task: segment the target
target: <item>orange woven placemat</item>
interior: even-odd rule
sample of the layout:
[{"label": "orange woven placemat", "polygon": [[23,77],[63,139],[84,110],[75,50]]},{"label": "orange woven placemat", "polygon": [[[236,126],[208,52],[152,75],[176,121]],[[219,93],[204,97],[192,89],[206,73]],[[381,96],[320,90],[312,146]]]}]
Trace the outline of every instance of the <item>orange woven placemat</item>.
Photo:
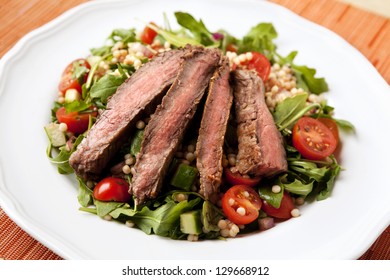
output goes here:
[{"label": "orange woven placemat", "polygon": [[[290,9],[296,13],[328,28],[334,31],[344,38],[363,53],[371,62],[388,83],[390,83],[390,28],[389,19],[358,9],[346,4],[332,0],[270,0]],[[28,1],[20,0],[6,1],[0,0],[1,4],[0,11],[1,24],[0,29],[0,58],[5,54],[23,35],[51,20],[70,8],[87,1],[81,0],[54,1],[50,0],[32,0]],[[0,259],[6,259],[57,260],[62,259],[30,236],[13,222],[0,207]],[[390,259],[390,225],[360,259]]]},{"label": "orange woven placemat", "polygon": [[11,220],[9,218],[1,208],[0,210],[0,259],[27,260],[60,260],[61,258],[43,245],[31,237]]},{"label": "orange woven placemat", "polygon": [[373,64],[388,83],[390,83],[390,19],[356,8],[350,5],[332,0],[272,0],[270,1],[279,4],[288,8],[294,12],[333,31],[338,34],[359,50]]}]

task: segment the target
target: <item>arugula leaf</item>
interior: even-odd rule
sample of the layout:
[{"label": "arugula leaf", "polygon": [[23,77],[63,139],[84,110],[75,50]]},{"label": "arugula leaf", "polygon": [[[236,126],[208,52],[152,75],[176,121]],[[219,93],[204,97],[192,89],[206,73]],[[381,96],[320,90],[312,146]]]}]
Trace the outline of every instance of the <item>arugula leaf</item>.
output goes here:
[{"label": "arugula leaf", "polygon": [[95,48],[91,48],[90,51],[93,56],[102,56],[100,57],[106,56],[106,55],[111,53],[111,50],[112,46],[111,46],[106,45],[101,47]]},{"label": "arugula leaf", "polygon": [[66,110],[67,113],[72,112],[79,112],[84,111],[90,108],[91,106],[91,104],[86,102],[82,100],[75,100],[69,103],[66,103],[64,106]]},{"label": "arugula leaf", "polygon": [[323,200],[329,197],[330,196],[332,191],[335,184],[336,177],[338,176],[341,171],[341,167],[339,165],[335,164],[329,171],[328,174],[329,178],[325,184],[324,183],[325,186],[324,187],[317,196],[317,200]]},{"label": "arugula leaf", "polygon": [[92,197],[93,191],[90,189],[89,189],[83,180],[77,176],[77,179],[79,183],[79,187],[78,200],[81,206],[85,207],[90,206],[93,200],[93,195]]},{"label": "arugula leaf", "polygon": [[99,217],[103,217],[109,214],[116,209],[117,209],[126,204],[122,202],[107,202],[96,200],[94,200],[94,203],[96,207],[97,213],[97,214]]},{"label": "arugula leaf", "polygon": [[319,94],[328,91],[328,86],[324,78],[315,78],[316,71],[314,68],[310,68],[306,66],[301,66],[297,65],[293,62],[295,58],[298,53],[297,51],[293,51],[285,57],[280,56],[282,55],[276,54],[278,59],[278,63],[283,65],[286,64],[290,64],[292,69],[294,70],[295,75],[297,78],[297,86],[305,90],[315,94]]},{"label": "arugula leaf", "polygon": [[47,157],[49,158],[50,162],[56,165],[57,165],[58,171],[61,174],[70,174],[74,172],[73,168],[69,165],[69,159],[70,155],[74,152],[77,147],[77,145],[81,142],[84,137],[84,135],[82,134],[78,136],[73,145],[73,147],[69,152],[65,145],[59,148],[59,152],[58,155],[53,157],[52,152],[53,148],[51,144],[49,144],[46,150]]},{"label": "arugula leaf", "polygon": [[90,50],[91,54],[95,56],[99,56],[103,57],[104,56],[111,55],[111,50],[114,42],[115,43],[120,41],[126,44],[132,42],[136,42],[137,40],[136,35],[136,31],[134,28],[128,29],[124,29],[120,28],[118,29],[114,29],[108,37],[108,44],[97,48],[91,48]]},{"label": "arugula leaf", "polygon": [[293,97],[289,97],[287,98],[277,105],[273,114],[274,119],[275,123],[280,131],[287,129],[289,131],[285,131],[285,135],[291,133],[291,129],[294,123],[305,114],[313,108],[317,108],[321,106],[320,104],[316,104],[306,105],[308,95],[307,93],[303,93],[297,95]]},{"label": "arugula leaf", "polygon": [[306,66],[298,66],[294,64],[293,63],[292,68],[295,72],[297,78],[298,84],[298,86],[305,88],[306,86],[311,93],[318,94],[328,91],[328,86],[324,78],[317,78],[315,77],[316,71],[314,68],[310,68]]},{"label": "arugula leaf", "polygon": [[58,102],[54,102],[53,106],[51,110],[51,122],[56,122],[57,120],[56,113],[59,108],[63,107],[63,104]]},{"label": "arugula leaf", "polygon": [[174,14],[179,25],[180,25],[190,31],[191,33],[197,41],[201,44],[205,46],[213,45],[216,42],[214,42],[212,33],[208,30],[202,20],[197,21],[193,16],[188,13],[180,12],[175,12]]},{"label": "arugula leaf", "polygon": [[261,198],[267,202],[269,204],[276,208],[279,208],[283,197],[284,189],[283,185],[278,182],[278,183],[281,187],[281,191],[278,193],[276,193],[272,192],[272,187],[269,185],[261,185],[258,190],[258,192]]},{"label": "arugula leaf", "polygon": [[270,60],[272,60],[277,46],[273,43],[273,39],[277,38],[278,34],[274,27],[271,23],[260,23],[253,27],[249,31],[238,44],[238,51],[239,53],[251,51],[256,51],[261,53],[265,55]]},{"label": "arugula leaf", "polygon": [[59,152],[57,156],[53,157],[52,154],[52,146],[50,143],[46,151],[48,157],[51,163],[57,165],[58,172],[61,174],[70,174],[74,172],[72,168],[69,164],[69,158],[71,154],[71,152],[67,150],[66,146],[63,146],[59,148]]},{"label": "arugula leaf", "polygon": [[120,28],[118,29],[114,29],[108,38],[112,40],[114,42],[122,41],[125,45],[126,44],[130,42],[135,42],[136,40],[136,32],[134,28],[128,29],[124,29]]},{"label": "arugula leaf", "polygon": [[328,171],[328,167],[327,166],[319,167],[313,162],[304,160],[289,160],[288,162],[289,170],[291,170],[300,173],[300,175],[302,175],[306,176],[307,180],[313,179],[317,181],[318,182],[322,182],[326,180],[326,176]]},{"label": "arugula leaf", "polygon": [[77,79],[80,85],[84,83],[84,80],[85,74],[89,72],[89,70],[84,64],[79,61],[75,61],[74,63],[73,61],[73,69],[72,78]]},{"label": "arugula leaf", "polygon": [[161,206],[155,210],[151,210],[147,207],[145,207],[139,212],[134,217],[134,221],[140,229],[149,234],[153,232],[158,235],[165,236],[169,236],[172,229],[179,225],[180,219],[180,214],[181,214],[193,209],[193,207],[201,201],[200,197],[190,201],[182,201],[177,203],[172,200]]},{"label": "arugula leaf", "polygon": [[[333,189],[337,175],[338,176],[342,169],[333,156],[331,156],[332,163],[309,161],[311,160],[295,159],[288,158],[289,169],[288,176],[295,179],[293,183],[288,186],[284,183],[286,189],[293,193],[306,196],[310,195],[311,197],[316,196],[316,200],[322,200],[329,197]],[[317,166],[321,164],[321,167]]]},{"label": "arugula leaf", "polygon": [[333,119],[336,123],[338,126],[339,127],[345,131],[347,131],[354,132],[355,130],[355,129],[354,125],[350,122],[346,120],[336,119],[333,118]]},{"label": "arugula leaf", "polygon": [[310,182],[306,184],[303,182],[295,178],[295,179],[293,182],[289,183],[280,183],[284,185],[284,189],[291,193],[297,194],[305,197],[306,196],[310,193],[312,193],[314,180],[310,180]]},{"label": "arugula leaf", "polygon": [[90,96],[93,98],[101,99],[99,100],[103,103],[107,102],[107,100],[111,95],[115,93],[118,87],[127,79],[126,75],[117,76],[113,75],[105,75],[95,83],[92,86],[90,92]]},{"label": "arugula leaf", "polygon": [[290,122],[291,119],[300,112],[306,107],[306,102],[308,97],[308,93],[303,93],[297,95],[293,97],[289,97],[287,98],[277,105],[273,114],[274,120],[277,126],[280,127],[285,127],[285,124]]},{"label": "arugula leaf", "polygon": [[197,40],[193,38],[187,37],[180,35],[176,32],[166,30],[157,26],[150,24],[146,25],[155,31],[160,35],[167,41],[172,45],[178,47],[183,47],[188,44],[193,45],[201,45],[201,43]]},{"label": "arugula leaf", "polygon": [[129,204],[125,204],[120,207],[114,209],[109,213],[111,217],[112,217],[117,220],[127,220],[132,217],[138,212],[132,208],[131,208]]},{"label": "arugula leaf", "polygon": [[167,199],[167,202],[154,210],[149,208],[148,206],[144,206],[140,211],[137,211],[127,207],[118,207],[109,214],[115,219],[124,218],[120,216],[127,216],[143,231],[147,234],[151,234],[153,233],[162,236],[176,237],[178,233],[176,232],[180,222],[180,214],[184,213],[193,209],[202,199],[198,197],[188,201],[187,200],[177,203],[171,199]]},{"label": "arugula leaf", "polygon": [[131,141],[130,148],[130,154],[134,156],[136,156],[139,152],[141,148],[142,140],[143,140],[144,130],[137,130],[133,137]]},{"label": "arugula leaf", "polygon": [[168,42],[172,45],[176,47],[183,47],[188,44],[193,45],[201,45],[211,47],[219,47],[220,42],[213,39],[213,35],[206,27],[202,20],[197,21],[193,16],[187,13],[181,12],[175,12],[175,16],[178,24],[182,26],[182,29],[177,31],[172,31],[169,27],[169,23],[166,23],[167,28],[162,28],[158,26],[152,24],[148,24],[147,26],[157,32],[164,40]]}]

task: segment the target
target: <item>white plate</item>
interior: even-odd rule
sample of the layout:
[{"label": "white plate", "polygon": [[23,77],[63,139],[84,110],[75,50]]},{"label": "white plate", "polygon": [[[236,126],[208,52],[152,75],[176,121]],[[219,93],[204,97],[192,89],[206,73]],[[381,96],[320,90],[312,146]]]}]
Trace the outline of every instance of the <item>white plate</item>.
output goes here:
[{"label": "white plate", "polygon": [[[362,55],[334,33],[299,17],[286,9],[264,1],[213,0],[199,1],[165,1],[163,6],[158,0],[134,1],[101,1],[86,3],[67,12],[58,18],[25,36],[0,60],[0,205],[15,222],[34,237],[63,257],[69,259],[290,259],[355,259],[365,252],[390,222],[390,212],[388,179],[390,152],[388,148],[388,131],[390,95],[389,86]],[[258,22],[272,22],[279,33],[277,41],[279,52],[285,55],[292,50],[299,50],[297,62],[317,68],[319,76],[325,76],[330,86],[329,103],[336,107],[336,116],[351,121],[356,127],[357,135],[343,135],[342,164],[345,168],[338,179],[331,198],[302,207],[302,217],[287,221],[266,232],[226,241],[184,242],[146,235],[139,230],[131,229],[114,222],[107,222],[93,215],[78,211],[77,184],[72,176],[60,176],[47,159],[45,153],[47,142],[43,126],[50,121],[49,112],[57,93],[56,89],[60,74],[70,60],[88,55],[89,48],[101,46],[112,29],[136,27],[140,30],[148,20],[163,23],[163,11],[172,19],[173,12],[179,10],[186,11],[203,20],[210,30],[223,28],[240,37]]]}]

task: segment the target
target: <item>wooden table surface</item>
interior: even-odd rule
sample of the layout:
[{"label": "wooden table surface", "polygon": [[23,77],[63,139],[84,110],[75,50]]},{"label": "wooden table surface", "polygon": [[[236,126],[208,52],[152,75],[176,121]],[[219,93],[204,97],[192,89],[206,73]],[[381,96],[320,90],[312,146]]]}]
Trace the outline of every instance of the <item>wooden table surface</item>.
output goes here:
[{"label": "wooden table surface", "polygon": [[[330,29],[337,33],[358,49],[376,68],[386,81],[390,84],[390,26],[389,19],[351,6],[334,0],[270,0],[281,5],[306,18]],[[0,0],[0,58],[22,37],[30,31],[41,26],[74,6],[87,1],[83,0],[69,0],[65,1],[47,0]],[[42,259],[51,260],[62,258],[31,237],[13,222],[0,207],[0,259]],[[364,255],[359,259],[390,259],[390,225],[381,235]]]}]

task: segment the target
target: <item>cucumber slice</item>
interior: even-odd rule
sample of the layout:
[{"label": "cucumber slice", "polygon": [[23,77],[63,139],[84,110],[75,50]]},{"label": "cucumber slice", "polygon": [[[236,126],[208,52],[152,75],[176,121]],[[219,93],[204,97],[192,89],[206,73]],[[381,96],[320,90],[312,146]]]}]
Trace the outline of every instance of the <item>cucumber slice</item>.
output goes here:
[{"label": "cucumber slice", "polygon": [[80,93],[75,89],[68,89],[65,94],[65,103],[71,103],[77,100],[77,101],[81,99],[81,93]]},{"label": "cucumber slice", "polygon": [[178,167],[170,182],[171,185],[180,189],[187,190],[185,191],[190,191],[192,185],[198,174],[198,170],[196,168],[182,163]]},{"label": "cucumber slice", "polygon": [[183,233],[188,234],[198,234],[202,233],[201,214],[199,210],[195,210],[193,211],[187,212],[180,215],[180,229]]},{"label": "cucumber slice", "polygon": [[59,124],[55,123],[50,123],[44,127],[46,133],[53,147],[60,147],[66,144],[66,140],[65,133],[59,130]]}]

